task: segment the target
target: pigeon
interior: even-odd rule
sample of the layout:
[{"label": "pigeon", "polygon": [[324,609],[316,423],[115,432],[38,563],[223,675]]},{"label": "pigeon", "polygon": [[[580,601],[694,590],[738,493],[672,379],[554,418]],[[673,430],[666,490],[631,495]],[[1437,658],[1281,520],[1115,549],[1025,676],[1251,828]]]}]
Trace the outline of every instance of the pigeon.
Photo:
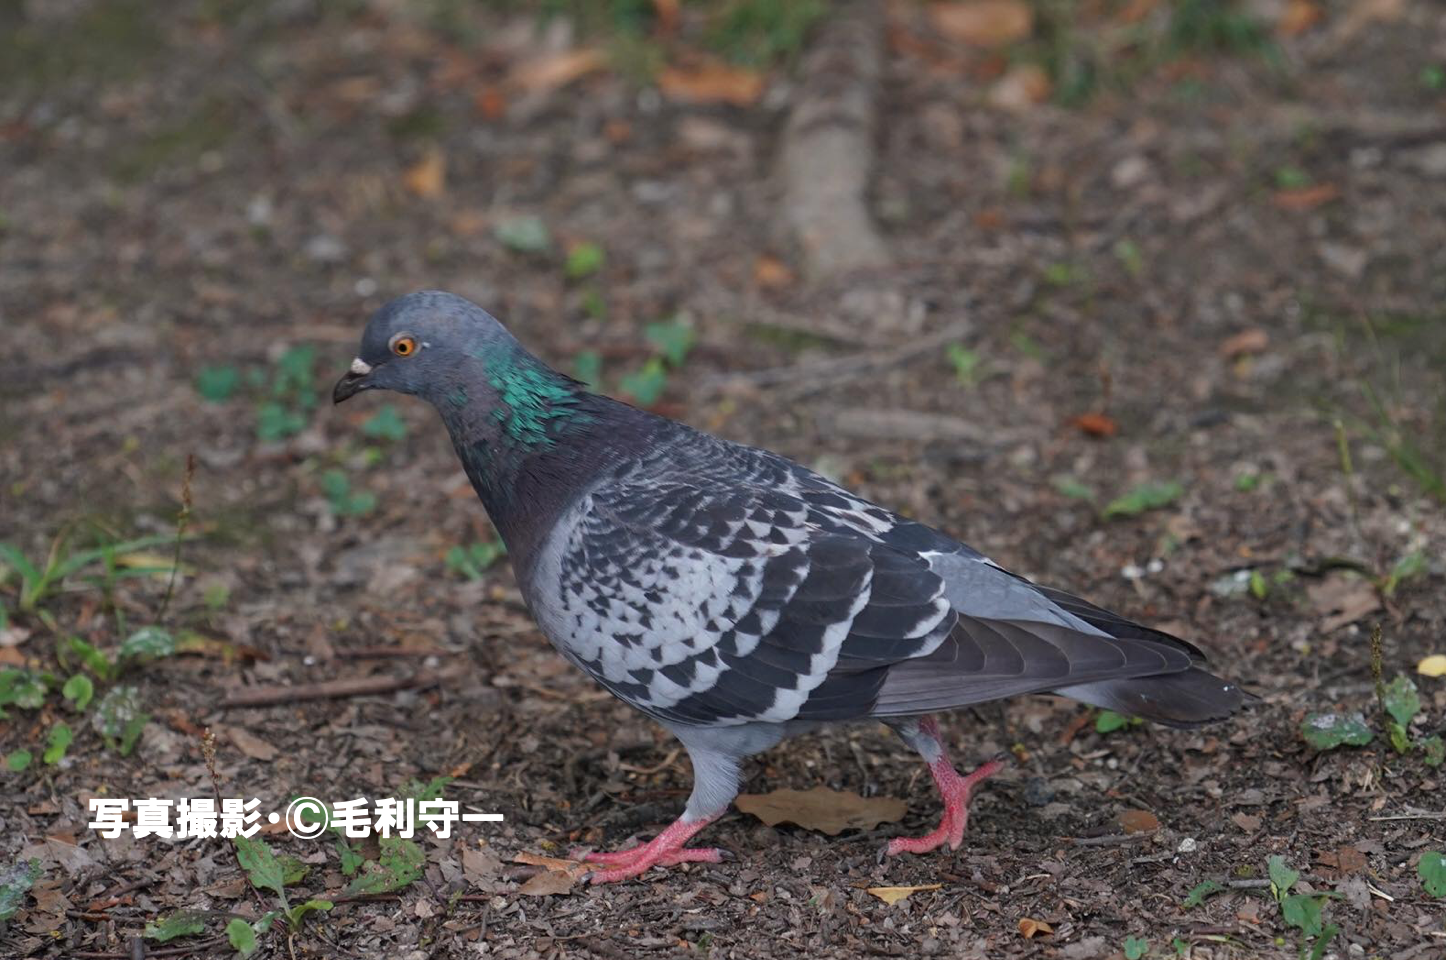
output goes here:
[{"label": "pigeon", "polygon": [[893,729],[927,764],[945,808],[938,828],[922,837],[892,839],[887,854],[921,853],[962,843],[972,791],[1002,767],[997,757],[965,776],[955,771],[934,714],[1016,695],[1050,693],[1168,725],[1190,726],[1226,718],[1248,695],[1205,669],[1205,656],[1190,643],[1017,575],[945,533],[881,507],[786,457],[722,439],[593,392],[534,356],[488,312],[455,294],[423,290],[392,300],[368,319],[357,357],[333,389],[337,404],[365,390],[390,390],[424,399],[438,411],[467,476],[505,545],[528,610],[556,650],[613,695],[664,726],[682,743],[692,762],[695,785],[680,817],[651,840],[621,851],[588,853],[594,884],[625,880],[656,866],[722,861],[723,851],[685,844],[725,812],[738,792],[741,760],[822,724],[873,718]]}]

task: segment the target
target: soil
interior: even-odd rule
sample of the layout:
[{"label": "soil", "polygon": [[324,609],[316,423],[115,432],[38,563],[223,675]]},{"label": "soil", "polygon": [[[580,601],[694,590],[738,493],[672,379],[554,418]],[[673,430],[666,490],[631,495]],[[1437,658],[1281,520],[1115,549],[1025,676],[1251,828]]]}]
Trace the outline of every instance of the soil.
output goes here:
[{"label": "soil", "polygon": [[[781,218],[776,163],[792,86],[780,67],[755,107],[682,103],[607,70],[550,90],[507,87],[510,69],[554,55],[565,37],[527,16],[465,5],[460,34],[400,4],[54,4],[0,60],[0,315],[7,355],[0,381],[0,541],[42,557],[59,531],[127,537],[173,532],[189,456],[195,464],[183,574],[161,621],[187,649],[127,672],[152,718],[129,756],[110,748],[57,694],[0,722],[0,751],[34,750],[29,769],[0,774],[0,863],[35,856],[45,871],[0,939],[7,957],[226,956],[225,920],[270,909],[222,841],[103,840],[86,828],[89,797],[257,796],[267,811],[298,795],[381,798],[446,773],[448,798],[507,818],[424,843],[425,878],[397,893],[349,899],[332,843],[265,836],[311,868],[290,897],[335,895],[336,907],[261,939],[261,957],[1112,957],[1142,937],[1155,957],[1294,957],[1304,942],[1265,887],[1266,858],[1282,855],[1339,930],[1324,956],[1422,958],[1446,955],[1442,907],[1416,875],[1422,852],[1442,849],[1441,770],[1390,748],[1377,717],[1368,634],[1379,622],[1386,679],[1446,649],[1440,453],[1446,446],[1446,102],[1422,72],[1446,59],[1446,18],[1434,3],[1404,0],[1359,23],[1336,3],[1317,26],[1280,41],[1280,58],[1202,57],[1071,108],[991,106],[980,74],[942,68],[898,38],[915,14],[895,9],[869,200],[893,266],[806,283]],[[963,848],[883,860],[886,839],[933,828],[938,808],[923,765],[880,726],[841,727],[789,742],[750,762],[746,791],[827,787],[910,802],[904,820],[833,837],[732,812],[701,837],[737,859],[655,871],[634,882],[533,896],[519,854],[562,856],[575,844],[609,849],[654,833],[676,815],[691,784],[686,754],[556,656],[529,619],[504,563],[471,580],[445,562],[449,549],[493,536],[431,411],[399,399],[400,440],[362,432],[386,400],[325,403],[369,312],[412,288],[447,288],[485,305],[561,369],[596,350],[609,391],[653,353],[644,325],[677,315],[698,340],[655,406],[697,426],[799,458],[875,500],[956,534],[1009,568],[1187,637],[1261,699],[1236,720],[1196,731],[1137,726],[1100,734],[1087,707],[1055,698],[1020,698],[944,718],[961,767],[1007,750],[1012,762],[976,794]],[[62,592],[41,604],[53,622],[13,611],[0,663],[56,671],[55,637],[79,635],[105,650],[159,615],[165,577]],[[260,374],[299,343],[317,347],[299,434],[259,440]],[[424,673],[438,681],[377,694],[223,710],[226,695],[259,687]],[[1317,753],[1300,736],[1307,712],[1362,711],[1378,731],[1368,746]],[[954,324],[965,353],[940,351],[810,380],[821,361],[882,355]],[[176,910],[209,910],[205,934],[166,943],[133,938]],[[1102,506],[1143,485],[1173,481],[1182,492],[1161,507],[1106,518]],[[510,251],[493,230],[528,214],[550,228],[549,253]],[[1446,681],[1416,675],[1423,705],[1411,737],[1442,732]],[[583,240],[607,251],[599,274],[569,281],[562,251]],[[242,384],[227,400],[203,400],[196,378],[210,367],[236,368]],[[77,734],[65,760],[42,764],[45,732],[67,718]],[[1413,554],[1424,562],[1387,594],[1373,586]],[[334,469],[376,505],[337,499]],[[1182,901],[1206,879],[1227,888],[1190,909]],[[925,886],[890,906],[866,888]],[[203,730],[215,734],[215,784],[203,750]]]}]

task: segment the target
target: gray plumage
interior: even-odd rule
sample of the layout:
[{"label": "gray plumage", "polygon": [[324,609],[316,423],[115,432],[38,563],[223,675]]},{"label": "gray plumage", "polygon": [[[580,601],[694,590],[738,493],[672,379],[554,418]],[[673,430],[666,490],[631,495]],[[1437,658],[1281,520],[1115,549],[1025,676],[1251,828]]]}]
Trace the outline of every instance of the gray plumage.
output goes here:
[{"label": "gray plumage", "polygon": [[[736,792],[738,760],[818,723],[877,717],[915,738],[914,716],[1021,694],[1053,692],[1164,723],[1188,725],[1226,717],[1243,701],[1240,689],[1206,672],[1202,653],[1186,642],[1009,573],[970,547],[921,523],[905,519],[774,453],[735,444],[589,392],[531,356],[482,309],[448,294],[424,293],[401,298],[372,317],[355,371],[337,385],[337,399],[377,386],[420,395],[439,410],[472,482],[509,549],[523,594],[541,629],[560,652],[618,697],[676,733],[693,759],[696,783],[684,818],[709,818],[724,810]],[[417,340],[417,350],[403,359],[387,347],[403,334]]]}]

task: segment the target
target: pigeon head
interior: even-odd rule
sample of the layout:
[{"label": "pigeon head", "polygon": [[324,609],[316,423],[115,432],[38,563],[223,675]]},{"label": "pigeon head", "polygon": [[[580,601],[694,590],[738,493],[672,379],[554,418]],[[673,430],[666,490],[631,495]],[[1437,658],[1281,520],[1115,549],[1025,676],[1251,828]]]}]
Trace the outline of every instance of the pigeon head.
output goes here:
[{"label": "pigeon head", "polygon": [[468,300],[442,291],[420,291],[395,299],[372,315],[363,334],[358,355],[347,372],[336,384],[332,398],[337,404],[365,390],[384,389],[421,397],[435,404],[465,387],[471,373],[505,365],[522,348],[495,318]]}]

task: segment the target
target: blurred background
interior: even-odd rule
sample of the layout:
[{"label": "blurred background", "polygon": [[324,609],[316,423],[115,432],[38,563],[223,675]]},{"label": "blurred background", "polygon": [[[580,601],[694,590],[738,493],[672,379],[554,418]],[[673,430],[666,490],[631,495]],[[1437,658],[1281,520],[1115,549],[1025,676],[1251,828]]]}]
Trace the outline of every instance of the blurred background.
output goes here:
[{"label": "blurred background", "polygon": [[[143,956],[169,939],[231,953],[226,923],[267,909],[226,850],[98,840],[84,828],[86,797],[210,795],[213,783],[276,803],[298,794],[397,795],[407,783],[508,815],[506,828],[410,850],[363,849],[365,890],[329,845],[271,839],[310,870],[292,898],[352,892],[296,935],[312,954],[439,956],[588,949],[657,952],[999,956],[1132,956],[1126,937],[1203,958],[1322,943],[1324,923],[1298,925],[1249,882],[1186,912],[1176,906],[1206,878],[1263,878],[1266,851],[1285,857],[1327,893],[1335,949],[1420,957],[1441,944],[1421,866],[1430,821],[1371,821],[1437,789],[1445,691],[1420,663],[1445,649],[1446,435],[1446,9],[1431,0],[542,0],[7,0],[0,11],[0,708],[0,869],[20,911],[0,936],[6,955]],[[547,361],[606,393],[802,461],[878,501],[963,537],[1004,564],[1190,638],[1265,700],[1250,721],[1201,734],[1148,730],[1049,699],[988,706],[953,724],[962,764],[1012,746],[1019,763],[981,795],[959,854],[877,864],[882,828],[836,839],[735,814],[714,830],[743,861],[587,894],[519,894],[538,868],[507,861],[572,841],[610,845],[672,819],[689,776],[670,741],[557,659],[526,617],[499,544],[430,411],[397,396],[327,403],[371,311],[417,288],[445,288],[483,304]],[[749,789],[814,785],[915,799],[910,828],[933,817],[907,752],[872,728],[786,744],[754,765]],[[1129,843],[1071,847],[1065,838],[1112,836],[1132,809],[1159,819]],[[200,927],[145,940],[142,926],[198,908]],[[860,888],[885,882],[939,887],[890,904]],[[1379,709],[1397,673],[1412,685],[1416,708]],[[1362,726],[1306,737],[1311,717],[1358,715]],[[1171,859],[1185,837],[1202,841],[1194,859]]]}]

